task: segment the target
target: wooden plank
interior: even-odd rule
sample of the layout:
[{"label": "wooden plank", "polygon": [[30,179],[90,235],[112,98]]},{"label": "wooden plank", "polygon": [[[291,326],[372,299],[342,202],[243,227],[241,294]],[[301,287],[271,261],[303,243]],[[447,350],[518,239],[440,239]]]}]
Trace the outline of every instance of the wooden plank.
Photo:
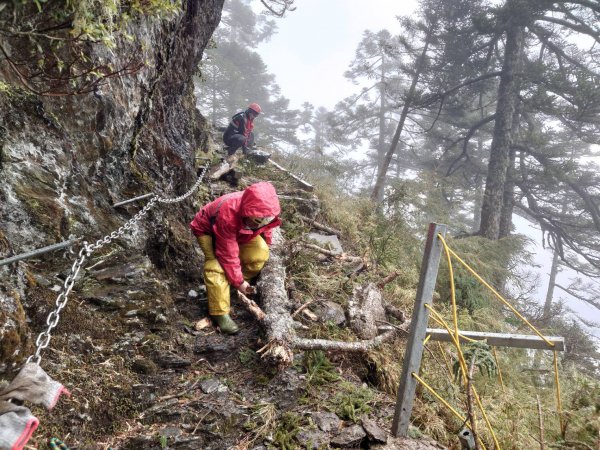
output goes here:
[{"label": "wooden plank", "polygon": [[429,227],[424,253],[419,282],[411,323],[411,327],[403,363],[403,368],[398,391],[396,407],[392,427],[392,434],[396,437],[407,437],[414,400],[417,381],[412,375],[413,372],[418,373],[420,368],[424,346],[423,343],[426,336],[429,312],[425,305],[432,303],[442,249],[442,245],[437,236],[438,234],[445,235],[447,225],[431,223]]},{"label": "wooden plank", "polygon": [[[564,338],[555,336],[545,336],[554,346],[547,344],[543,339],[536,335],[509,334],[467,331],[460,330],[459,333],[465,337],[476,340],[486,340],[489,345],[497,347],[506,347],[565,351]],[[446,329],[427,328],[427,335],[430,335],[432,340],[451,342],[451,338]],[[462,342],[467,341],[463,338]]]}]

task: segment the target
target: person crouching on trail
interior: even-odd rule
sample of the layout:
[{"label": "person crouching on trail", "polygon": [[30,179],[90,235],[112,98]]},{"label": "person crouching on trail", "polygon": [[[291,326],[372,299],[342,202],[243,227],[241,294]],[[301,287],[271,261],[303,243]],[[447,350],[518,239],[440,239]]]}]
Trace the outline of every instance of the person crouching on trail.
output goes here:
[{"label": "person crouching on trail", "polygon": [[230,318],[230,285],[244,294],[254,293],[254,289],[248,282],[259,274],[269,256],[269,247],[273,228],[280,225],[280,205],[274,186],[267,182],[260,182],[250,186],[244,190],[224,195],[202,207],[190,224],[193,233],[196,237],[205,256],[204,271],[204,279],[207,290],[209,315],[224,334],[235,334],[238,330],[238,325]]},{"label": "person crouching on trail", "polygon": [[231,121],[224,133],[223,140],[227,148],[228,157],[232,155],[241,147],[244,155],[248,153],[248,148],[254,146],[254,135],[253,131],[254,125],[254,120],[262,111],[261,107],[256,103],[251,103],[245,111],[240,112],[233,116]]}]

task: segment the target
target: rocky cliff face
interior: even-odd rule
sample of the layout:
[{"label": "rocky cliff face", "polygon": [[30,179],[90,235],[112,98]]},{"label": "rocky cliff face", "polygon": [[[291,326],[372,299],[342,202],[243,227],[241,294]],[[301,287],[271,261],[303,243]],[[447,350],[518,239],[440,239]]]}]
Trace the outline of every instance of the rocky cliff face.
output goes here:
[{"label": "rocky cliff face", "polygon": [[[195,181],[198,155],[207,150],[208,140],[204,119],[195,108],[192,78],[206,46],[220,19],[223,0],[184,0],[181,11],[166,18],[141,18],[128,24],[129,39],[122,39],[115,49],[90,45],[89,61],[109,61],[114,68],[124,65],[125,54],[134,56],[138,64],[132,73],[106,78],[105,82],[86,94],[55,96],[34,94],[24,88],[19,71],[9,64],[9,56],[33,54],[32,41],[20,35],[5,32],[0,40],[4,57],[0,62],[0,259],[75,237],[93,241],[118,228],[140,208],[140,203],[115,210],[112,204],[123,199],[153,191],[174,197],[186,191]],[[20,363],[32,350],[31,335],[42,330],[43,319],[28,325],[25,310],[45,316],[50,307],[51,287],[63,283],[49,274],[60,272],[66,273],[75,256],[55,252],[33,259],[0,267],[0,373]],[[166,207],[156,208],[142,221],[137,231],[116,241],[118,248],[141,259],[141,277],[156,278],[157,274],[187,276],[195,273],[189,262],[195,255],[191,240],[180,238],[187,235],[186,223],[195,211],[190,201]],[[26,20],[27,8],[9,8],[0,11],[4,23]],[[99,254],[109,254],[112,248],[103,248]],[[2,14],[15,14],[10,19]]]}]

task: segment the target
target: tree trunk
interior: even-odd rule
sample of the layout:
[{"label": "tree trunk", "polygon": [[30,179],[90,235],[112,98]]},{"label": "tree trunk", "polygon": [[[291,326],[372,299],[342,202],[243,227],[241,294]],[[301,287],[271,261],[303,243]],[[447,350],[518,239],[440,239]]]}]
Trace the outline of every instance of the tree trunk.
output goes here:
[{"label": "tree trunk", "polygon": [[506,180],[504,185],[502,209],[501,211],[498,238],[506,237],[510,235],[512,228],[512,216],[514,207],[515,169],[515,157],[516,153],[513,147],[509,153],[509,163],[507,171]]},{"label": "tree trunk", "polygon": [[[507,177],[505,182],[503,198],[503,205],[501,215],[499,233],[499,238],[507,237],[511,234],[512,228],[512,218],[514,207],[514,193],[516,177],[515,160],[516,162],[516,151],[513,144],[517,141],[520,126],[521,110],[522,105],[519,101],[515,107],[515,111],[513,115],[511,130],[511,142],[513,145],[509,150],[509,165],[507,171]],[[517,79],[516,93],[520,91],[520,83]],[[520,55],[519,67],[522,67],[522,61],[523,51]]]},{"label": "tree trunk", "polygon": [[388,169],[392,158],[395,152],[409,109],[411,105],[419,78],[421,74],[429,46],[429,42],[432,32],[431,26],[427,32],[423,49],[415,65],[415,70],[410,87],[408,91],[398,124],[390,146],[386,154],[383,162],[377,176],[376,182],[371,195],[371,200],[378,202],[380,198],[383,199],[383,190]]},{"label": "tree trunk", "polygon": [[474,193],[475,197],[474,199],[473,216],[473,221],[472,232],[474,233],[478,231],[480,227],[481,217],[481,210],[483,198],[483,184],[482,180],[478,174],[474,189]]},{"label": "tree trunk", "polygon": [[[377,165],[378,173],[381,171],[385,158],[386,149],[385,148],[385,106],[386,108],[385,99],[386,92],[385,87],[385,76],[384,67],[385,55],[382,54],[380,80],[380,99],[379,122],[378,151]],[[377,204],[381,203],[383,199],[384,186],[377,194]]]},{"label": "tree trunk", "polygon": [[486,186],[483,201],[480,228],[479,232],[482,236],[495,240],[500,237],[500,226],[504,197],[505,186],[510,159],[510,150],[512,146],[512,127],[518,93],[518,85],[516,77],[523,46],[523,28],[510,21],[507,30],[505,56],[498,91],[498,101],[496,111],[496,116],[487,175]]},{"label": "tree trunk", "polygon": [[551,308],[554,295],[554,290],[556,283],[556,278],[558,273],[559,265],[559,252],[556,250],[554,250],[553,258],[550,273],[547,291],[544,305],[543,314],[543,321],[548,320],[550,317]]}]

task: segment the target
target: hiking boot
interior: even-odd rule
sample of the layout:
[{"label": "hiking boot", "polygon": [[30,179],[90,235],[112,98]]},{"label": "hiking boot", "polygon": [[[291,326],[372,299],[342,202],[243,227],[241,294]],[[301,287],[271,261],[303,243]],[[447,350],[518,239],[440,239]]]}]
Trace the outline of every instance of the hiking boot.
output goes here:
[{"label": "hiking boot", "polygon": [[224,314],[226,315],[211,316],[212,319],[219,328],[222,333],[230,335],[239,332],[239,327],[228,314]]}]

